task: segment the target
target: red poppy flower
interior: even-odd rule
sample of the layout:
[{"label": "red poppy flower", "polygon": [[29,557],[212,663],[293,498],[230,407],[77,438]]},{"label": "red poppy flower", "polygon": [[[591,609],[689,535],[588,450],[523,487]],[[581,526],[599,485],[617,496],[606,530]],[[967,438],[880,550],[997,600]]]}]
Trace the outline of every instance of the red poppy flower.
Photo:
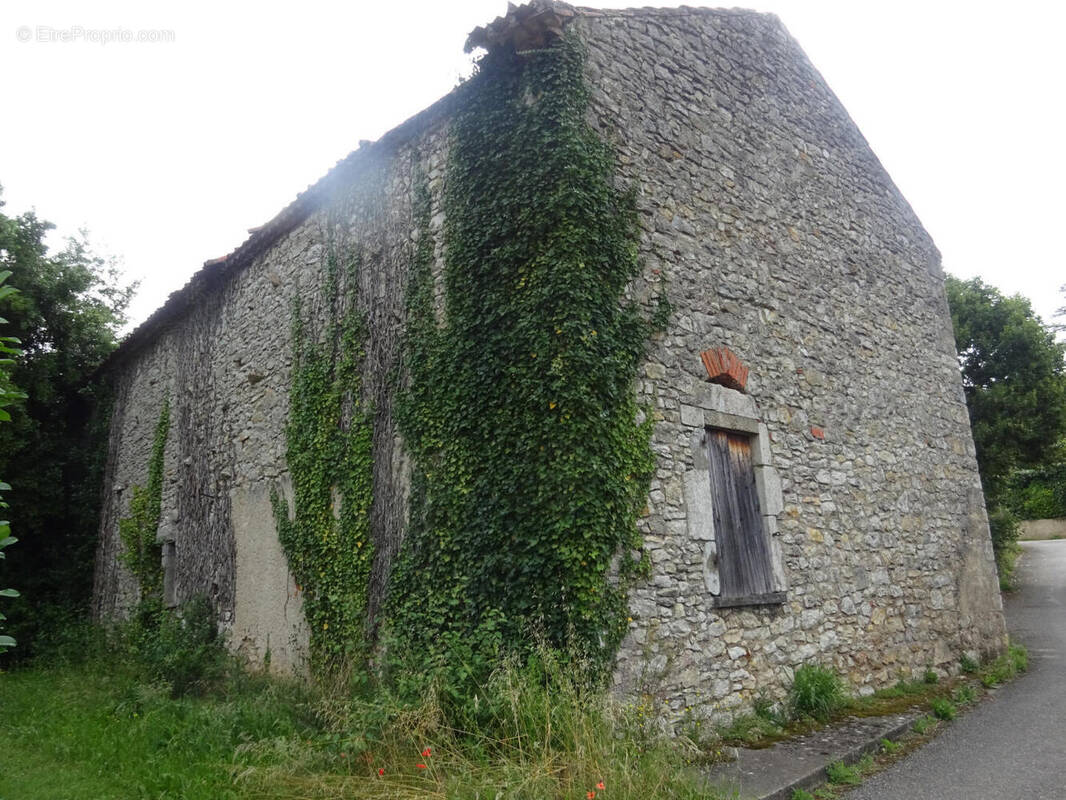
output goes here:
[{"label": "red poppy flower", "polygon": [[430,747],[426,747],[422,752],[421,755],[424,757],[430,757],[432,752]]},{"label": "red poppy flower", "polygon": [[589,800],[593,800],[594,797],[595,799],[596,793],[592,790],[588,791],[586,796]]},{"label": "red poppy flower", "polygon": [[384,768],[379,768],[378,770],[378,774],[379,776],[383,776],[385,771]]},{"label": "red poppy flower", "polygon": [[603,781],[600,781],[600,782],[596,784],[596,789],[600,790],[604,790],[605,789],[605,785]]},{"label": "red poppy flower", "polygon": [[420,769],[426,769],[426,765],[424,764],[420,763],[415,766]]}]

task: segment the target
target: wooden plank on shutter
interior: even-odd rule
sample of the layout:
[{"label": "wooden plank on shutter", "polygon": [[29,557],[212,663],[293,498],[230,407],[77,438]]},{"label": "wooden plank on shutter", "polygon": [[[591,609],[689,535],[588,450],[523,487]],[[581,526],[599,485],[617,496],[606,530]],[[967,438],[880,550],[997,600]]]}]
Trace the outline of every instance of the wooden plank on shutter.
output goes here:
[{"label": "wooden plank on shutter", "polygon": [[781,601],[774,589],[770,545],[764,526],[758,502],[750,436],[721,430],[707,430],[707,436],[714,524],[721,591],[718,605],[738,605]]}]

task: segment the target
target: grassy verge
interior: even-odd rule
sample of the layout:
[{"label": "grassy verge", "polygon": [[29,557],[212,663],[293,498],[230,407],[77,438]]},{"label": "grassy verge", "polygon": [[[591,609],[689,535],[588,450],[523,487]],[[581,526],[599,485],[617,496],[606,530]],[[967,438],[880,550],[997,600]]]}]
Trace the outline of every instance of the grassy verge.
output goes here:
[{"label": "grassy verge", "polygon": [[712,745],[757,748],[769,747],[781,740],[805,734],[850,716],[871,717],[903,713],[925,706],[936,719],[951,720],[959,707],[973,702],[984,690],[1008,681],[1027,668],[1027,656],[1024,646],[1011,645],[1006,654],[981,666],[967,658],[961,659],[961,675],[943,681],[932,669],[913,679],[900,681],[891,687],[877,691],[866,697],[849,697],[841,682],[830,672],[820,667],[802,667],[797,670],[795,683],[786,702],[777,704],[763,698],[756,698],[751,712],[737,716],[730,725],[715,729],[706,739]]},{"label": "grassy verge", "polygon": [[111,655],[54,662],[0,675],[0,797],[27,800],[170,798],[188,800],[230,798],[460,798],[478,800],[566,798],[708,798],[691,764],[697,753],[683,742],[664,739],[629,709],[571,682],[564,667],[546,656],[535,670],[501,669],[475,701],[479,728],[460,728],[445,696],[430,686],[413,702],[351,676],[330,686],[249,676],[229,667],[197,696],[174,696],[174,684],[149,671],[122,646],[111,646]]},{"label": "grassy verge", "polygon": [[[948,683],[925,678],[920,682],[905,683],[881,693],[895,699],[907,697],[915,701],[910,708],[926,707],[927,712],[916,719],[910,730],[896,741],[882,739],[878,751],[866,754],[855,764],[837,762],[827,767],[827,783],[811,792],[800,790],[793,791],[792,800],[836,800],[869,777],[878,773],[901,760],[930,741],[952,720],[968,706],[972,705],[982,698],[986,690],[1011,680],[1028,667],[1028,657],[1024,647],[1013,643],[1002,656],[981,666],[964,658],[962,676]],[[880,701],[876,696],[872,699],[871,708]]]}]

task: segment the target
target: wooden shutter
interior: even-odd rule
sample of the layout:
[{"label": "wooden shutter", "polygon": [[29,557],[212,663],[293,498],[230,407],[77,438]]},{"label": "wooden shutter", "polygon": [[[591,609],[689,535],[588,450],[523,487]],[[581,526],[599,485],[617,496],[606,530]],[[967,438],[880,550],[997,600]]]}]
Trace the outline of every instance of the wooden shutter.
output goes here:
[{"label": "wooden shutter", "polygon": [[708,429],[707,435],[711,489],[720,589],[719,604],[737,605],[781,601],[774,593],[771,553],[758,502],[750,436],[721,430]]}]

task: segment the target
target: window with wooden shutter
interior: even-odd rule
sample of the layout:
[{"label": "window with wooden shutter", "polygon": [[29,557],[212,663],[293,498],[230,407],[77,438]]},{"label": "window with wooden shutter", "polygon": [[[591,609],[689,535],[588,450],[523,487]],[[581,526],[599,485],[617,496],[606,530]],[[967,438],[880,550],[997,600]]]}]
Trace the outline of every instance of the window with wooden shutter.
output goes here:
[{"label": "window with wooden shutter", "polygon": [[718,429],[706,429],[715,544],[720,591],[715,603],[720,606],[739,606],[784,602],[784,592],[776,591],[770,539],[760,510],[753,457],[751,435]]}]

